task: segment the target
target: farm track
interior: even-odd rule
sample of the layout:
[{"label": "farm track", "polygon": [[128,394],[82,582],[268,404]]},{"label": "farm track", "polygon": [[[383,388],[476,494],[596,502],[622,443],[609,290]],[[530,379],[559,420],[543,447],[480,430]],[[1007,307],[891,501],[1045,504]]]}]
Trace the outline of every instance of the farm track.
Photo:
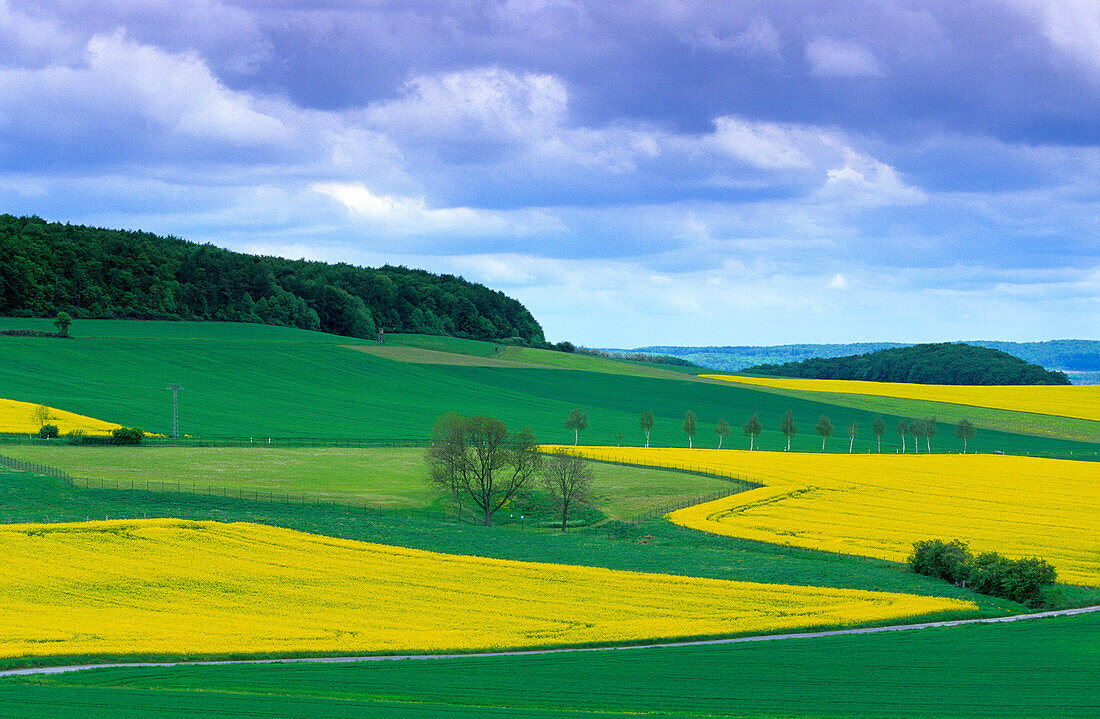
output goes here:
[{"label": "farm track", "polygon": [[847,635],[881,633],[967,625],[1015,622],[1022,620],[1081,615],[1100,611],[1100,605],[1085,607],[989,618],[943,621],[826,631],[760,635],[721,639],[655,643],[623,646],[585,647],[445,654],[425,654],[334,656],[182,662],[153,662],[113,663],[26,668],[0,671],[0,677],[59,674],[102,668],[136,668],[294,663],[340,663],[493,657],[629,650],[745,643],[777,640],[806,639]]}]

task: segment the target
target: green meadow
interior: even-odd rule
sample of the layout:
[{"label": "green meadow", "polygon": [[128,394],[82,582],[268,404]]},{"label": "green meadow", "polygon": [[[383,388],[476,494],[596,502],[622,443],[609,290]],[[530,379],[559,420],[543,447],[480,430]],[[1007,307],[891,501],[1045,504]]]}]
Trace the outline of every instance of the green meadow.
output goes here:
[{"label": "green meadow", "polygon": [[[423,448],[361,448],[173,447],[169,446],[127,447],[87,447],[40,443],[32,445],[0,445],[0,454],[29,462],[62,469],[90,486],[142,487],[160,491],[211,494],[259,493],[308,501],[334,501],[382,507],[419,508],[449,506],[429,483]],[[726,492],[745,485],[710,476],[648,468],[600,464],[593,466],[592,498],[586,503],[610,519],[631,519],[702,496]]]},{"label": "green meadow", "polygon": [[[766,428],[756,444],[762,449],[781,449],[780,418],[790,408],[800,428],[792,447],[810,452],[821,445],[812,428],[821,414],[829,416],[837,430],[829,451],[847,451],[846,424],[856,421],[860,428],[854,451],[875,451],[876,443],[869,426],[878,412],[835,404],[832,399],[784,396],[754,388],[701,380],[680,372],[593,357],[509,347],[499,356],[512,366],[478,366],[401,361],[354,349],[355,345],[378,350],[377,344],[286,328],[208,323],[77,321],[73,339],[0,337],[0,397],[39,403],[161,433],[171,432],[171,384],[179,384],[180,431],[191,436],[276,437],[426,439],[436,417],[448,411],[496,416],[514,428],[530,425],[542,442],[572,442],[572,433],[562,423],[574,406],[587,411],[589,423],[580,440],[588,444],[640,444],[645,440],[637,422],[640,411],[653,410],[656,421],[650,442],[657,446],[687,446],[681,425],[688,409],[700,418],[695,446],[717,446],[714,425],[725,418],[735,429],[725,446],[746,446],[738,428],[755,411]],[[976,451],[1069,455],[1096,454],[1097,443],[986,429],[979,424],[979,434],[970,446]],[[487,351],[487,344],[432,337],[422,341],[436,351],[462,346],[469,353]],[[940,423],[934,450],[959,451],[952,424]],[[896,437],[888,432],[883,451],[894,451]]]},{"label": "green meadow", "polygon": [[54,717],[71,709],[86,717],[235,716],[362,717],[623,717],[643,715],[666,717],[867,717],[1095,717],[1100,710],[1095,680],[1100,671],[1100,615],[913,631],[738,644],[505,657],[456,658],[340,664],[288,664],[95,669],[66,675],[0,679],[0,717]]}]

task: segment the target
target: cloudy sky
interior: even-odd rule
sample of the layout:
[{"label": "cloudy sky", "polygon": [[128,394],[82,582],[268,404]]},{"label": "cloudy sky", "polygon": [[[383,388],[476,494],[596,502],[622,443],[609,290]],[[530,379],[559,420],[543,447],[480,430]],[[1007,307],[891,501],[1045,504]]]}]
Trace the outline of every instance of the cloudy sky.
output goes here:
[{"label": "cloudy sky", "polygon": [[908,1],[510,0],[0,0],[0,212],[108,227],[142,229],[245,251],[375,266],[392,263],[463,275],[520,299],[544,326],[548,338],[593,346],[984,339],[1100,338],[1100,6],[1089,0]]}]

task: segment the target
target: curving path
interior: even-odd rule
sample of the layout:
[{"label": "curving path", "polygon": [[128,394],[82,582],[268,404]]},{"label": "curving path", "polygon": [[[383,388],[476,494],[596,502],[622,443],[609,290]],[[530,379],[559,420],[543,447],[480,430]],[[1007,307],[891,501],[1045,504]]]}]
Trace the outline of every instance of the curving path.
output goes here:
[{"label": "curving path", "polygon": [[956,620],[814,632],[763,635],[721,639],[655,643],[624,646],[564,648],[536,650],[522,650],[453,654],[418,654],[314,657],[209,661],[114,663],[26,668],[0,671],[0,677],[58,674],[100,668],[130,668],[284,663],[338,663],[485,657],[534,655],[573,652],[615,651],[669,647],[680,647],[812,638],[857,634],[867,634],[985,623],[998,623],[1100,612],[1100,605],[1094,606],[991,618]]}]

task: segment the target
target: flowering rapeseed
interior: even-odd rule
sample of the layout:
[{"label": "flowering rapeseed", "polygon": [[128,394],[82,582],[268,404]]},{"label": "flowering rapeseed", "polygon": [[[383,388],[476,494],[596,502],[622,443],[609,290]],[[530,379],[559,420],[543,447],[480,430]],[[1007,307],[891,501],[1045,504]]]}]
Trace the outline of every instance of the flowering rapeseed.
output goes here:
[{"label": "flowering rapeseed", "polygon": [[976,609],[972,603],[950,599],[845,589],[769,585],[452,555],[317,536],[268,526],[175,520],[137,520],[47,525],[13,525],[0,528],[0,657],[75,655],[333,652],[338,653],[476,650],[594,642],[628,642],[660,638],[754,632],[899,619],[933,612]]},{"label": "flowering rapeseed", "polygon": [[1100,463],[999,455],[862,455],[660,448],[568,447],[563,449],[599,459],[648,465],[691,468],[756,481],[766,486],[719,500],[670,513],[672,522],[709,532],[774,543],[904,561],[916,540],[934,538],[967,540],[974,551],[998,551],[1010,557],[1038,556],[1054,564],[1061,580],[1095,586],[1100,584]]}]

